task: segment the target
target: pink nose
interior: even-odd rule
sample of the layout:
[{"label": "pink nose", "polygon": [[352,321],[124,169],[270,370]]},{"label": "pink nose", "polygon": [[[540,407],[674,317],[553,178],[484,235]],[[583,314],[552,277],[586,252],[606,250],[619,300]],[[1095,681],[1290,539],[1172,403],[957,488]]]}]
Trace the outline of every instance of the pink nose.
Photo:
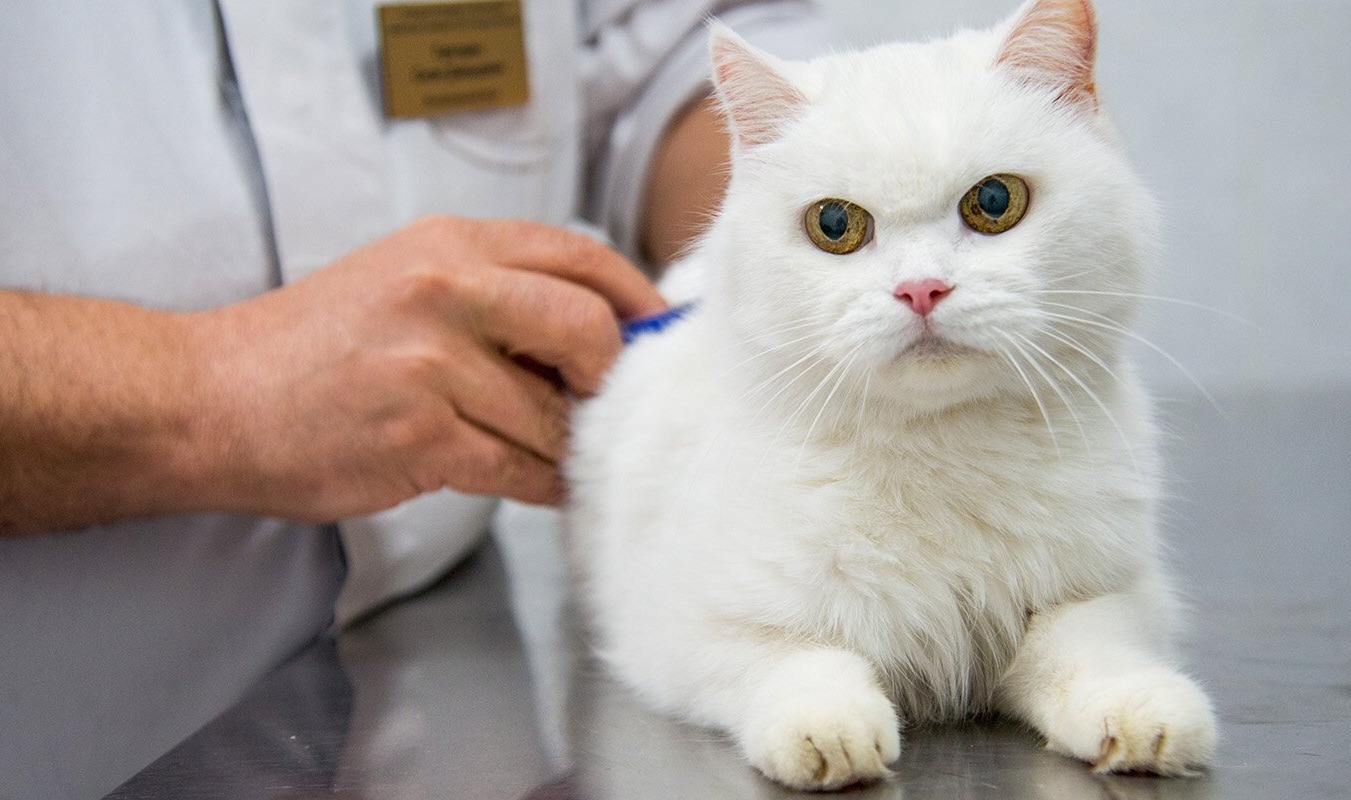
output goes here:
[{"label": "pink nose", "polygon": [[938,279],[924,279],[926,280],[902,282],[896,286],[893,293],[896,298],[906,303],[920,316],[928,316],[937,304],[941,300],[953,291],[954,287]]}]

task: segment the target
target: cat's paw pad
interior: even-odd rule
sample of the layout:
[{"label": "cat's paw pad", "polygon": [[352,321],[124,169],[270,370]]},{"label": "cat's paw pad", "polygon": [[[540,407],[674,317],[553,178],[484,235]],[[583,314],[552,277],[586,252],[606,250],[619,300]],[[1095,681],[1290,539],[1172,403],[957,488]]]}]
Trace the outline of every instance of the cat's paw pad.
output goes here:
[{"label": "cat's paw pad", "polygon": [[833,790],[891,775],[888,765],[899,759],[901,745],[898,719],[890,703],[879,690],[853,696],[813,697],[795,699],[763,715],[745,735],[744,744],[750,761],[768,777],[793,788],[811,790]]},{"label": "cat's paw pad", "polygon": [[1048,732],[1048,747],[1092,763],[1095,772],[1149,772],[1164,775],[1188,775],[1211,763],[1216,739],[1216,724],[1209,700],[1191,680],[1175,672],[1153,671],[1078,681],[1068,693],[1060,729]]}]

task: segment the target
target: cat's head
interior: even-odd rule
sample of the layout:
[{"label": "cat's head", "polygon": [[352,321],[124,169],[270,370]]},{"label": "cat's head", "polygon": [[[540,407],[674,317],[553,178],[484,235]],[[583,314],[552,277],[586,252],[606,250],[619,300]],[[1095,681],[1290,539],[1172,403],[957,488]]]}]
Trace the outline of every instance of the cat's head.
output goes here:
[{"label": "cat's head", "polygon": [[998,27],[927,44],[892,45],[800,63],[780,61],[753,48],[724,28],[711,32],[715,87],[735,140],[732,180],[722,213],[705,242],[715,264],[713,297],[739,340],[776,370],[796,361],[814,374],[801,383],[809,388],[829,379],[845,393],[864,385],[928,409],[1004,392],[1051,394],[1050,382],[1065,387],[1096,381],[1114,360],[1151,256],[1156,227],[1152,202],[1135,177],[1099,108],[1094,76],[1096,24],[1088,0],[1033,0]]}]

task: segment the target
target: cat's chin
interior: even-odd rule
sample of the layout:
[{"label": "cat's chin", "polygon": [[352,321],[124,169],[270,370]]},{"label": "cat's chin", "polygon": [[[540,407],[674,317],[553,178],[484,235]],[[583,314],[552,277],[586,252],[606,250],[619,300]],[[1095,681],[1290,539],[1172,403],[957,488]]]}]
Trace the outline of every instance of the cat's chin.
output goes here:
[{"label": "cat's chin", "polygon": [[960,404],[996,393],[995,379],[998,374],[998,356],[977,348],[937,336],[925,335],[906,345],[881,372],[885,378],[873,386],[913,410],[929,412]]}]

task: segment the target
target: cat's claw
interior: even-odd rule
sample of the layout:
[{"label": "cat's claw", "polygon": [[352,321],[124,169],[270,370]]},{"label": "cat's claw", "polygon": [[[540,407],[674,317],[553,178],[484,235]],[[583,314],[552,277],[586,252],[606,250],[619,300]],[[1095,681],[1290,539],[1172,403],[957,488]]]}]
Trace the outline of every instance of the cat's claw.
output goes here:
[{"label": "cat's claw", "polygon": [[753,764],[768,777],[793,788],[808,790],[834,790],[892,775],[888,765],[899,759],[901,743],[897,718],[889,702],[879,692],[876,697],[860,698],[854,702],[807,701],[785,710],[747,737],[746,750]]},{"label": "cat's claw", "polygon": [[1067,702],[1062,726],[1047,737],[1050,748],[1091,762],[1095,773],[1146,772],[1170,776],[1194,775],[1213,757],[1216,735],[1215,719],[1208,700],[1195,684],[1179,673],[1155,672],[1148,674],[1078,682]]},{"label": "cat's claw", "polygon": [[[1161,726],[1153,734],[1152,738],[1148,736],[1124,736],[1113,733],[1104,734],[1098,758],[1092,762],[1093,771],[1097,773],[1146,772],[1169,776],[1185,777],[1199,774],[1199,768],[1208,760],[1212,744],[1198,747],[1193,744],[1190,748],[1191,754],[1180,757],[1171,745],[1173,737],[1168,726]],[[1208,738],[1196,731],[1190,738],[1194,742]]]}]

